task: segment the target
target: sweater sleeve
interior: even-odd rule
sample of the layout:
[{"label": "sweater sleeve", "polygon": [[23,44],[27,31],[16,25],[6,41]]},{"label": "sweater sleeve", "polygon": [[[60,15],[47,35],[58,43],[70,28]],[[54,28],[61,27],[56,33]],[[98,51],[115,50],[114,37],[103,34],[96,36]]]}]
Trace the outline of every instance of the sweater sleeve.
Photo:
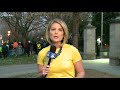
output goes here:
[{"label": "sweater sleeve", "polygon": [[81,54],[80,53],[77,48],[73,46],[72,49],[72,58],[74,64],[76,62],[82,60]]},{"label": "sweater sleeve", "polygon": [[43,62],[45,55],[45,54],[42,50],[38,53],[37,60],[37,64],[43,65],[44,63]]}]

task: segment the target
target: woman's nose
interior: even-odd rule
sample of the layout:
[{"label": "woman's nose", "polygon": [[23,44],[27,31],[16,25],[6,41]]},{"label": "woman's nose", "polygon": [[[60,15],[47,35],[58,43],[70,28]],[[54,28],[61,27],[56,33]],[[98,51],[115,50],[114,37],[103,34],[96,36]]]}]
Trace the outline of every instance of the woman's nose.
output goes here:
[{"label": "woman's nose", "polygon": [[55,30],[55,33],[58,33],[58,30]]}]

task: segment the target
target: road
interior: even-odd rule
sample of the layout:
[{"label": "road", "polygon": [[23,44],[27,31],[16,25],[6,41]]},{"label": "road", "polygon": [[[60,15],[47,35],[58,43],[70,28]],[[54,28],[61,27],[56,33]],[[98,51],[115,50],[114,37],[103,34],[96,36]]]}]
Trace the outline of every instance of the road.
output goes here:
[{"label": "road", "polygon": [[[30,73],[37,72],[37,64],[23,64],[25,65],[21,64],[23,65],[14,65],[0,66],[0,78],[7,78],[12,76],[16,76],[17,75]],[[113,66],[109,65],[109,59],[98,59],[94,60],[83,60],[83,64],[85,69],[93,69],[98,71],[107,72],[107,73],[115,75],[120,76],[120,66]]]},{"label": "road", "polygon": [[37,72],[37,64],[25,64],[23,65],[10,65],[4,66],[0,66],[0,78],[6,78],[12,76],[23,74],[35,72]]}]

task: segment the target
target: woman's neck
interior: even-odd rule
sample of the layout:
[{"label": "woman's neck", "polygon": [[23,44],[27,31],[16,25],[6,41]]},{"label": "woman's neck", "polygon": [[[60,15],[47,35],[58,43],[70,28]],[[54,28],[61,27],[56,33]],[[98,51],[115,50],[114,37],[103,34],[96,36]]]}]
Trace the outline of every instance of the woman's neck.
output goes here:
[{"label": "woman's neck", "polygon": [[61,47],[61,43],[53,43],[54,46],[56,46],[56,48],[60,48]]}]

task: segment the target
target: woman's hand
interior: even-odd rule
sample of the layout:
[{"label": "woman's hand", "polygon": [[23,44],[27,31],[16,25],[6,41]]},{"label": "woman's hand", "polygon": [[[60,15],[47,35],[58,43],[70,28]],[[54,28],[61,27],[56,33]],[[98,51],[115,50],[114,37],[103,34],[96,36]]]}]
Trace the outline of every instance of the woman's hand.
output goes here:
[{"label": "woman's hand", "polygon": [[42,75],[44,76],[48,74],[49,72],[50,66],[48,65],[44,66],[42,68]]},{"label": "woman's hand", "polygon": [[44,78],[49,72],[50,66],[48,65],[44,66],[39,64],[38,67],[38,77],[40,78]]}]

